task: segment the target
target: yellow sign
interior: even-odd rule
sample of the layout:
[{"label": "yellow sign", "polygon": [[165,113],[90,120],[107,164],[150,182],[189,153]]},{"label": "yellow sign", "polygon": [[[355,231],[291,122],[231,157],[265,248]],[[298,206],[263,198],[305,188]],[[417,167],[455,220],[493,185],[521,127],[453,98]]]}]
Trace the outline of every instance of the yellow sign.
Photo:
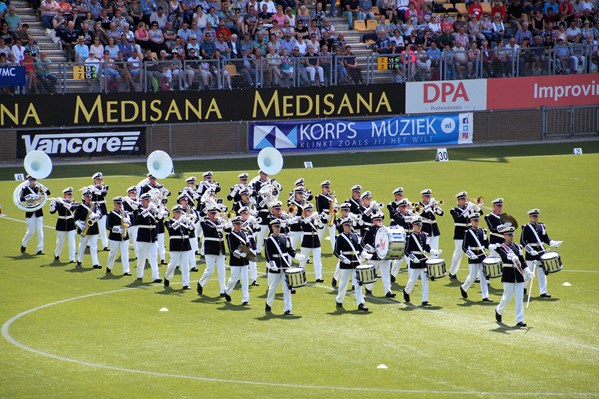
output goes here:
[{"label": "yellow sign", "polygon": [[377,64],[378,70],[388,70],[388,57],[384,57],[380,56],[377,59]]},{"label": "yellow sign", "polygon": [[73,66],[73,76],[75,80],[79,80],[92,79],[98,77],[98,67],[94,65],[85,65],[81,66]]}]

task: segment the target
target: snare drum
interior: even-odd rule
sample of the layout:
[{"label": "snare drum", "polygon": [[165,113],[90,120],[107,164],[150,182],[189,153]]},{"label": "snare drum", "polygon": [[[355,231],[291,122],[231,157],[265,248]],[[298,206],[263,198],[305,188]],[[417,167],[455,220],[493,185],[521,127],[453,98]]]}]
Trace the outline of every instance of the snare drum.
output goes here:
[{"label": "snare drum", "polygon": [[483,260],[483,272],[486,278],[486,279],[495,278],[501,277],[502,275],[503,262],[502,262],[501,258],[495,257],[488,257]]},{"label": "snare drum", "polygon": [[388,229],[389,235],[389,249],[387,253],[387,259],[399,259],[404,256],[405,249],[406,243],[406,234],[404,228],[400,226],[393,226]]},{"label": "snare drum", "polygon": [[427,273],[429,278],[433,281],[436,279],[441,278],[446,276],[446,267],[444,259],[426,259]]},{"label": "snare drum", "polygon": [[555,252],[548,252],[541,255],[541,266],[545,272],[545,274],[559,272],[563,267],[559,253]]},{"label": "snare drum", "polygon": [[305,270],[302,268],[297,268],[288,268],[284,270],[286,279],[287,285],[292,288],[303,287],[307,283]]},{"label": "snare drum", "polygon": [[376,275],[375,266],[370,264],[364,264],[356,267],[356,272],[358,281],[362,284],[370,284],[376,282]]}]

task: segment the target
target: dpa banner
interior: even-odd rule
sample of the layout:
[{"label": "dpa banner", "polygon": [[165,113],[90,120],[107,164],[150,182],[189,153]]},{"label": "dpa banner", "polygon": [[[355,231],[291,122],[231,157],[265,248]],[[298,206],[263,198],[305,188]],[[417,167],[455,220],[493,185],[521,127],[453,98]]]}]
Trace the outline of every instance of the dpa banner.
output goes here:
[{"label": "dpa banner", "polygon": [[0,66],[0,86],[24,86],[26,83],[26,72],[24,66]]},{"label": "dpa banner", "polygon": [[267,147],[274,147],[282,152],[301,151],[327,151],[350,150],[369,148],[392,148],[462,144],[471,144],[473,139],[473,113],[461,113],[459,114],[400,117],[372,120],[332,120],[301,122],[261,123],[252,123],[250,128],[249,145],[249,150],[256,152]]}]

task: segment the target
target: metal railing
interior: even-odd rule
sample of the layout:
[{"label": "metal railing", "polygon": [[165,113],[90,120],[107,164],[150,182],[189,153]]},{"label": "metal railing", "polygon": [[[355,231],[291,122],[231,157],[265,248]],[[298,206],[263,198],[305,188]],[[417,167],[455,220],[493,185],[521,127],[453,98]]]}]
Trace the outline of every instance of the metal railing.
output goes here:
[{"label": "metal railing", "polygon": [[599,135],[599,106],[577,106],[553,108],[542,107],[542,138],[569,137],[588,135]]},{"label": "metal railing", "polygon": [[[459,51],[411,52],[399,54],[335,55],[308,57],[289,57],[206,60],[185,60],[179,59],[156,61],[113,62],[89,61],[82,63],[51,63],[50,68],[55,84],[48,85],[40,79],[23,87],[1,88],[2,92],[18,94],[22,93],[110,92],[184,90],[200,90],[257,87],[297,87],[315,85],[335,86],[351,84],[398,83],[402,82],[532,76],[599,72],[599,51],[596,45],[558,45],[551,49],[540,47],[512,49],[500,47],[493,49],[479,49]],[[381,60],[386,66],[381,70]]]}]

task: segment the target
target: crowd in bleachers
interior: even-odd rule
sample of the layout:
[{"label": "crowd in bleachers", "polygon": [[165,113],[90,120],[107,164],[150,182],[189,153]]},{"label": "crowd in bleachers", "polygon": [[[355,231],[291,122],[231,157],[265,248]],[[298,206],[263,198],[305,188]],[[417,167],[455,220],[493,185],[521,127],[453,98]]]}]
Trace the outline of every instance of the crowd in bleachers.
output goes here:
[{"label": "crowd in bleachers", "polygon": [[[61,46],[68,61],[97,67],[98,74],[88,78],[88,85],[99,77],[105,78],[105,90],[118,90],[123,83],[131,90],[159,90],[275,86],[297,86],[364,83],[364,66],[357,59],[341,30],[361,30],[375,57],[396,55],[400,61],[392,68],[394,81],[467,78],[588,72],[597,71],[597,43],[599,39],[599,14],[594,0],[541,0],[482,3],[478,0],[463,3],[416,0],[342,0],[331,3],[321,0],[54,0],[32,0],[31,6],[37,11],[48,35]],[[48,57],[44,56],[15,11],[15,7],[0,0],[2,27],[0,34],[0,64],[21,64],[26,66],[29,91],[47,92],[53,90],[56,77],[52,74]],[[347,27],[333,26],[330,18],[342,16]]]}]

